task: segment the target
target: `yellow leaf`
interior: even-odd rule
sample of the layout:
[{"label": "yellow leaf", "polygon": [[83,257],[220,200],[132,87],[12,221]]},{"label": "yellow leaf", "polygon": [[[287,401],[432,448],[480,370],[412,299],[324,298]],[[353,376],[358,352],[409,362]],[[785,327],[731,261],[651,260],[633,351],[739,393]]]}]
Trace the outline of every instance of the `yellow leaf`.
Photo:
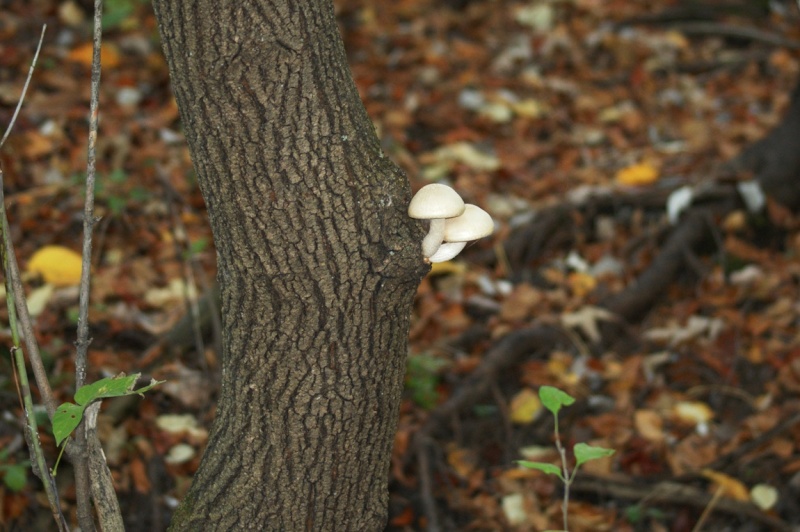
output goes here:
[{"label": "yellow leaf", "polygon": [[584,297],[596,288],[597,282],[595,278],[589,274],[581,272],[573,272],[568,275],[567,281],[574,295],[578,297]]},{"label": "yellow leaf", "polygon": [[27,265],[27,271],[41,275],[44,281],[58,287],[75,286],[79,284],[81,274],[82,256],[68,248],[60,246],[45,246],[34,253]]},{"label": "yellow leaf", "polygon": [[638,186],[650,184],[654,182],[658,179],[658,170],[652,165],[648,163],[642,163],[629,166],[618,171],[615,178],[617,183],[626,186]]},{"label": "yellow leaf", "polygon": [[696,401],[682,401],[673,406],[673,414],[681,421],[688,424],[695,425],[709,422],[714,416],[714,412],[709,406],[702,402]]},{"label": "yellow leaf", "polygon": [[708,469],[702,469],[702,475],[712,481],[724,490],[724,496],[740,501],[750,501],[750,494],[745,485],[736,479],[727,475]]},{"label": "yellow leaf", "polygon": [[517,424],[528,424],[533,422],[542,408],[541,402],[537,394],[531,388],[524,388],[512,398],[510,405],[510,413],[511,421]]},{"label": "yellow leaf", "polygon": [[429,273],[431,276],[452,274],[459,275],[463,274],[466,270],[466,266],[460,263],[449,261],[436,263],[431,264],[431,269]]}]

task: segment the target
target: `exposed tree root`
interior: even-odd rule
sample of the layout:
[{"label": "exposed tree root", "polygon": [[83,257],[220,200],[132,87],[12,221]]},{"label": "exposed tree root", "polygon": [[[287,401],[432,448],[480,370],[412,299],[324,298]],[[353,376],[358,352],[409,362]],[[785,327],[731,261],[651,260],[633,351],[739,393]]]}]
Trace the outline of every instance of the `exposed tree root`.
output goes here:
[{"label": "exposed tree root", "polygon": [[[593,478],[588,475],[580,474],[571,486],[572,493],[592,494],[604,499],[635,501],[643,505],[654,505],[663,506],[667,505],[689,507],[704,509],[711,504],[713,496],[707,492],[696,487],[669,481],[664,481],[653,484],[606,478]],[[791,532],[792,528],[789,524],[762,511],[751,503],[722,497],[714,501],[712,512],[745,518],[762,524],[771,530]]]}]

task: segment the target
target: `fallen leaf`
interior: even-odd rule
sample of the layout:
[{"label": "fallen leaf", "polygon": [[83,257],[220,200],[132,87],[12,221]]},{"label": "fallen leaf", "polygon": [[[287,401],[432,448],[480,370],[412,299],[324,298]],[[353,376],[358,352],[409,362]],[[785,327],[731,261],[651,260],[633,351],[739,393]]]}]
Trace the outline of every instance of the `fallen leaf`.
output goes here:
[{"label": "fallen leaf", "polygon": [[447,461],[457,475],[463,479],[468,479],[471,474],[475,471],[477,461],[472,450],[460,448],[454,445],[451,445],[447,453]]},{"label": "fallen leaf", "polygon": [[770,510],[774,507],[778,500],[779,495],[777,490],[772,486],[765,484],[756,484],[750,491],[750,498],[754,504],[764,511]]},{"label": "fallen leaf", "polygon": [[673,414],[681,421],[688,424],[695,425],[706,423],[714,418],[714,412],[709,406],[702,402],[696,401],[684,401],[676,404],[673,408]]},{"label": "fallen leaf", "polygon": [[524,524],[527,520],[527,514],[524,507],[524,496],[520,493],[516,493],[503,497],[502,502],[503,513],[510,525],[515,526]]},{"label": "fallen leaf", "polygon": [[567,278],[567,282],[575,296],[582,298],[592,292],[597,287],[597,281],[591,274],[580,272],[571,272]]},{"label": "fallen leaf", "polygon": [[196,451],[192,446],[185,443],[179,443],[170,448],[164,460],[167,464],[173,465],[177,465],[188,462],[190,460],[196,455]]},{"label": "fallen leaf", "polygon": [[511,399],[510,406],[510,418],[513,423],[524,425],[532,423],[535,420],[542,408],[542,405],[537,393],[529,388],[524,388]]},{"label": "fallen leaf", "polygon": [[82,264],[81,255],[68,248],[60,246],[45,246],[34,253],[27,265],[27,271],[41,275],[44,281],[57,287],[72,286],[78,285],[80,281]]},{"label": "fallen leaf", "polygon": [[629,166],[618,171],[615,178],[616,182],[621,185],[628,186],[639,186],[651,184],[657,180],[659,176],[658,170],[652,165],[648,163],[641,163]]},{"label": "fallen leaf", "polygon": [[150,493],[152,486],[146,470],[144,462],[140,458],[136,457],[130,462],[129,467],[130,474],[134,485],[135,490],[139,493]]},{"label": "fallen leaf", "polygon": [[54,284],[47,283],[31,291],[26,300],[29,313],[33,317],[37,317],[43,312],[51,298],[55,289]]},{"label": "fallen leaf", "polygon": [[736,479],[728,475],[708,469],[702,469],[702,476],[712,481],[718,486],[724,490],[724,496],[740,501],[750,501],[750,493],[744,484]]},{"label": "fallen leaf", "polygon": [[652,442],[658,443],[664,441],[665,437],[663,430],[663,419],[655,410],[642,409],[635,411],[634,418],[634,422],[637,432],[644,438]]},{"label": "fallen leaf", "polygon": [[156,426],[163,431],[173,434],[180,434],[187,433],[198,440],[205,441],[209,433],[204,428],[200,427],[196,419],[190,414],[183,415],[173,414],[164,414],[156,418]]},{"label": "fallen leaf", "polygon": [[609,311],[600,307],[590,306],[585,306],[575,312],[561,315],[561,322],[564,327],[571,329],[578,329],[585,334],[590,341],[595,343],[600,341],[601,337],[598,325],[599,321],[616,321],[615,315]]},{"label": "fallen leaf", "polygon": [[[68,56],[68,60],[80,63],[86,66],[91,66],[93,55],[93,45],[90,41],[71,50]],[[103,44],[101,48],[101,65],[105,68],[115,68],[119,66],[121,61],[120,53],[114,45]]]}]

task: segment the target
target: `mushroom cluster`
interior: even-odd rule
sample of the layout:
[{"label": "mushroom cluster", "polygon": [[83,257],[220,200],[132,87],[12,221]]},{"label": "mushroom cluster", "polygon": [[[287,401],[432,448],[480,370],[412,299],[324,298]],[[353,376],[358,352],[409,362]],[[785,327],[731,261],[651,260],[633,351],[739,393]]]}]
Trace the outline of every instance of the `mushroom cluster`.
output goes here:
[{"label": "mushroom cluster", "polygon": [[422,253],[425,261],[430,263],[445,262],[457,256],[468,242],[491,235],[494,229],[494,224],[489,214],[479,207],[464,203],[461,197],[449,186],[438,184],[429,184],[420,189],[409,204],[408,213],[411,218],[430,221],[429,231],[422,242]]}]

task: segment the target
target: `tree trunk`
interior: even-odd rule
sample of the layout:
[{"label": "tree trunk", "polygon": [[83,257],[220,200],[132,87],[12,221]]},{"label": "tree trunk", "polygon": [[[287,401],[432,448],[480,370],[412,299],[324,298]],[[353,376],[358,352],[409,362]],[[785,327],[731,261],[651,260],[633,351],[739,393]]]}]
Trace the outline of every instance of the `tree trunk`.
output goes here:
[{"label": "tree trunk", "polygon": [[351,77],[330,0],[197,0],[155,0],[155,8],[173,86],[216,243],[223,318],[222,388],[214,427],[192,486],[173,519],[172,530],[380,530],[386,521],[388,469],[403,381],[411,303],[424,268],[419,244],[425,231],[405,215],[410,193],[406,178],[383,154]]}]

